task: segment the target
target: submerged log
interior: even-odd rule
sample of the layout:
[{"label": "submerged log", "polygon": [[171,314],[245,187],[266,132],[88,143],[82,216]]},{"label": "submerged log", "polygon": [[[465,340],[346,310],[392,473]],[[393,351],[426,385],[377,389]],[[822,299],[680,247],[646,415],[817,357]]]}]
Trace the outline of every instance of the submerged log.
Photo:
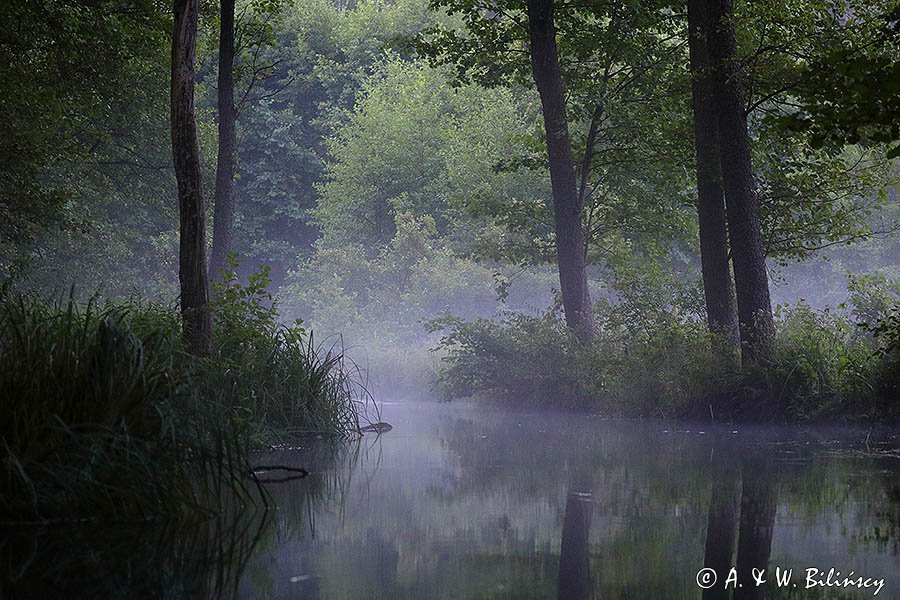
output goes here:
[{"label": "submerged log", "polygon": [[376,422],[362,427],[359,429],[360,433],[368,433],[373,432],[379,434],[389,431],[393,429],[392,425],[386,422]]}]

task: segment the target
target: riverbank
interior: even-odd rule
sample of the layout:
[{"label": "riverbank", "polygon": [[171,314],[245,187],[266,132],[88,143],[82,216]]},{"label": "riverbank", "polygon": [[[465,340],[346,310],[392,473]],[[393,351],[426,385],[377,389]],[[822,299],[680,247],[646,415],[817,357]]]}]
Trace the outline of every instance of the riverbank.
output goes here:
[{"label": "riverbank", "polygon": [[321,348],[301,325],[279,326],[275,309],[259,291],[232,284],[231,293],[221,293],[214,309],[215,343],[211,355],[197,358],[186,353],[181,340],[179,315],[173,307],[135,300],[79,303],[6,295],[0,298],[0,431],[4,452],[0,490],[0,521],[76,520],[101,516],[105,519],[209,517],[229,506],[261,503],[263,494],[249,475],[248,454],[254,449],[287,439],[312,435],[341,436],[357,431],[367,395],[338,347]]},{"label": "riverbank", "polygon": [[431,322],[433,329],[444,334],[438,346],[445,356],[436,386],[446,399],[475,397],[512,405],[591,408],[613,416],[700,419],[717,422],[742,421],[793,422],[844,420],[891,422],[900,419],[900,319],[895,305],[874,297],[871,291],[862,290],[842,309],[816,311],[803,303],[776,309],[776,339],[769,359],[742,368],[735,348],[707,331],[705,323],[695,315],[666,312],[633,320],[621,306],[599,307],[596,314],[598,330],[590,345],[574,340],[557,309],[535,316],[509,313],[501,320],[445,318]]}]

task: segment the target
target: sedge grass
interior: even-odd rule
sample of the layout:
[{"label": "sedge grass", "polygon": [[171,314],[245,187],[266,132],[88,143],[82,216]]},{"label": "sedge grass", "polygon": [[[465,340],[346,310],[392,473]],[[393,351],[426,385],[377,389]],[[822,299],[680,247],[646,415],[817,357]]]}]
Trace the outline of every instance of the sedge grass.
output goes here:
[{"label": "sedge grass", "polygon": [[311,336],[278,327],[263,328],[247,341],[220,347],[211,357],[197,359],[182,351],[176,311],[161,306],[131,302],[79,305],[73,300],[54,302],[6,295],[0,299],[0,522],[40,521],[85,518],[128,519],[161,516],[181,518],[212,516],[230,507],[266,502],[265,494],[250,480],[247,456],[256,444],[285,433],[347,433],[358,429],[358,416],[364,401],[340,351],[319,352]]}]

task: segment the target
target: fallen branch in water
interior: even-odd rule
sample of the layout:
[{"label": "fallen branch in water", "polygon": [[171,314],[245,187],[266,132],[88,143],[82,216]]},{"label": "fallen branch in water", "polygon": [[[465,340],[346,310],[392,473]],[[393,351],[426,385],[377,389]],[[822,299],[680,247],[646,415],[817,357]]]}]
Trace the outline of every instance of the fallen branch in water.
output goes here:
[{"label": "fallen branch in water", "polygon": [[[250,473],[250,477],[254,479],[257,483],[280,483],[304,478],[309,475],[309,471],[301,467],[291,467],[279,465],[274,465],[270,466],[258,466],[253,468]],[[296,473],[293,475],[288,475],[284,477],[271,479],[260,479],[258,475],[264,473],[268,473],[273,471],[283,471],[289,473]]]}]

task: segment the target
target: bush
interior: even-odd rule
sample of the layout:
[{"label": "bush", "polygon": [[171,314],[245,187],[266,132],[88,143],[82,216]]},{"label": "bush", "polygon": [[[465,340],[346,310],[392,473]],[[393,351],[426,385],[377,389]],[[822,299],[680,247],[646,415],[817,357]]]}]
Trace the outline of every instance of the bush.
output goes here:
[{"label": "bush", "polygon": [[250,429],[252,441],[258,444],[271,442],[287,434],[302,435],[358,431],[358,416],[368,398],[359,369],[346,360],[342,348],[337,344],[319,347],[315,344],[313,333],[306,330],[299,319],[290,325],[279,324],[275,299],[267,290],[270,283],[268,267],[261,267],[250,276],[246,285],[240,283],[234,270],[238,266],[232,256],[229,268],[213,286],[214,347],[212,356],[201,361],[200,368],[208,394],[218,395],[233,413],[233,417]]},{"label": "bush", "polygon": [[876,417],[876,383],[879,362],[871,338],[858,324],[846,314],[826,309],[818,312],[802,302],[792,306],[775,308],[777,332],[772,355],[767,364],[745,370],[738,396],[745,400],[744,412],[795,420],[810,420],[843,416]]},{"label": "bush", "polygon": [[500,322],[478,317],[471,321],[448,315],[428,322],[429,331],[446,331],[437,348],[446,353],[442,360],[444,365],[437,382],[438,388],[445,398],[474,396],[490,396],[523,404],[545,403],[552,396],[554,405],[568,405],[583,404],[586,395],[584,383],[578,373],[576,354],[579,349],[554,310],[537,317],[530,317],[517,313],[508,313]]},{"label": "bush", "polygon": [[[900,309],[882,289],[858,285],[860,279],[851,280],[850,303],[839,310],[813,311],[806,303],[776,308],[776,334],[772,355],[766,363],[740,368],[734,347],[729,358],[729,344],[708,333],[705,322],[676,303],[656,302],[653,295],[642,296],[657,307],[642,307],[629,297],[617,303],[596,302],[598,330],[590,346],[579,345],[567,330],[557,307],[536,318],[509,312],[499,321],[479,319],[469,321],[448,315],[431,322],[431,329],[444,332],[438,347],[445,355],[437,383],[446,398],[472,396],[518,403],[590,406],[612,415],[670,417],[711,417],[715,420],[806,420],[830,418],[895,419],[900,415],[897,399],[900,358]],[[631,318],[636,309],[643,318]]]},{"label": "bush", "polygon": [[247,456],[255,446],[293,434],[325,433],[340,434],[358,430],[358,415],[365,399],[338,351],[317,352],[312,335],[298,326],[278,326],[274,307],[265,291],[266,271],[259,272],[243,287],[230,274],[218,289],[214,323],[217,339],[213,355],[197,359],[182,350],[178,313],[172,308],[135,301],[80,305],[73,301],[52,304],[38,299],[0,295],[0,440],[4,451],[0,475],[0,520],[33,520],[95,516],[107,518],[206,515],[261,499],[250,483]]}]

